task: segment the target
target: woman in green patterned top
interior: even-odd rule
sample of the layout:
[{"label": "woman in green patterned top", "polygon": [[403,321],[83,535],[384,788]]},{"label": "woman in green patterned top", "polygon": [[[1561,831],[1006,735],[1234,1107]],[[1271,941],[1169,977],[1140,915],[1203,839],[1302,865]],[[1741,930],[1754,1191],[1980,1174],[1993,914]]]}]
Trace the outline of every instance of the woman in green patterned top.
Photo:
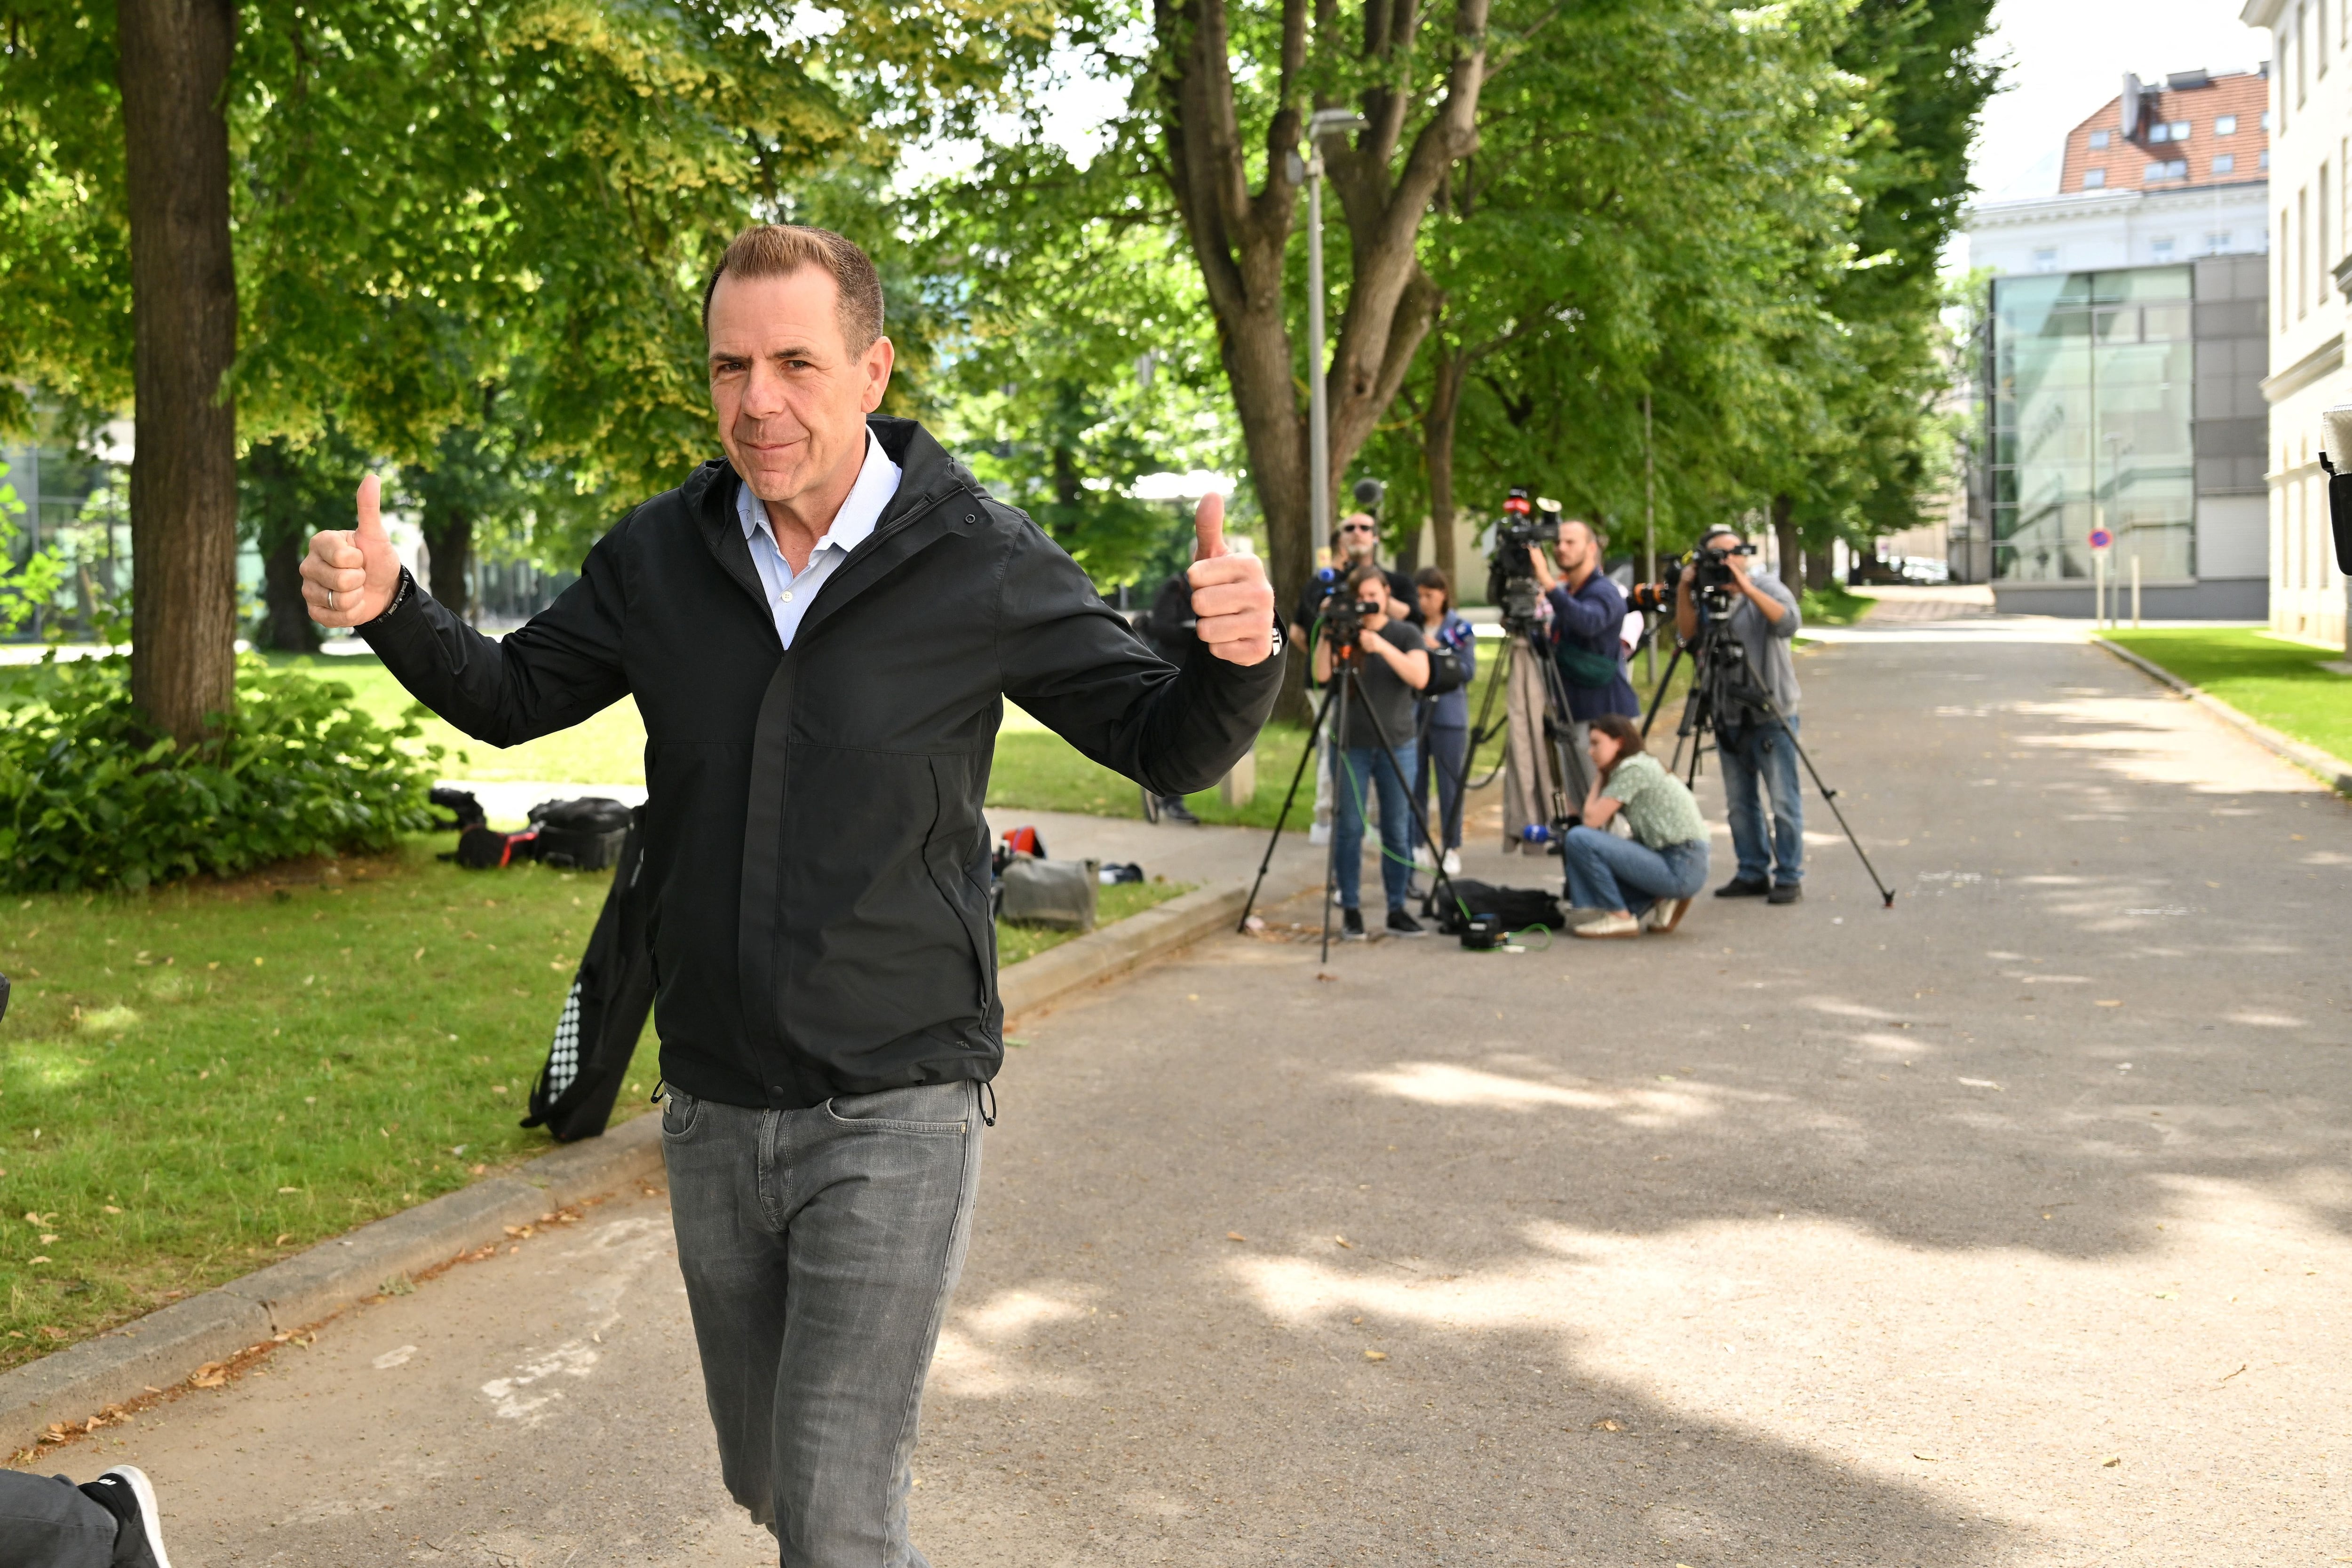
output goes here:
[{"label": "woman in green patterned top", "polygon": [[[1706,881],[1709,846],[1706,823],[1689,789],[1644,750],[1639,727],[1623,716],[1602,715],[1591,721],[1589,747],[1598,781],[1582,805],[1581,824],[1570,830],[1563,847],[1570,901],[1578,908],[1605,912],[1574,927],[1574,936],[1585,938],[1629,937],[1674,930]],[[1622,812],[1633,839],[1620,838],[1607,831],[1610,820]]]}]

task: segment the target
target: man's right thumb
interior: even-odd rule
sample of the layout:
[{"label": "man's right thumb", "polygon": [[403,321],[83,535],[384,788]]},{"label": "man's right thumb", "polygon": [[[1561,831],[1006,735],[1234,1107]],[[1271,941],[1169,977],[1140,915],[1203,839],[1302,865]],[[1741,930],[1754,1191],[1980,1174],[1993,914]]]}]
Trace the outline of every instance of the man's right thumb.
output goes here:
[{"label": "man's right thumb", "polygon": [[356,495],[357,521],[356,535],[362,540],[388,542],[381,518],[381,481],[377,476],[371,474],[362,478]]}]

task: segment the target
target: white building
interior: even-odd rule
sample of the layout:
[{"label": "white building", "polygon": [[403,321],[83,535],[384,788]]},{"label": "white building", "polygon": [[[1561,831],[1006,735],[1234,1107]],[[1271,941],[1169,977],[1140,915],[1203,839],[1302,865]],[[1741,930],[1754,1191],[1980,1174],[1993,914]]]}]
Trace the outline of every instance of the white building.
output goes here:
[{"label": "white building", "polygon": [[2269,402],[2267,450],[2271,570],[2270,620],[2274,632],[2334,646],[2346,644],[2347,580],[2329,549],[2324,471],[2319,467],[2320,414],[2330,406],[2352,402],[2352,380],[2345,368],[2346,287],[2352,278],[2346,235],[2352,176],[2352,16],[2313,0],[2247,0],[2241,19],[2271,34],[2273,63],[2271,99],[2273,164],[2270,203],[2275,226],[2274,263],[2269,273],[2271,330],[2264,393]]},{"label": "white building", "polygon": [[1986,423],[1971,455],[1970,516],[1954,562],[1969,578],[1990,580],[2004,609],[2082,617],[2093,612],[2094,533],[2110,535],[2111,581],[2141,581],[2145,613],[2157,618],[2261,619],[2267,612],[2269,569],[2264,472],[2268,210],[2267,78],[2261,70],[2214,76],[2202,70],[2176,73],[2159,86],[2126,76],[2121,92],[2071,131],[2056,195],[1975,205],[1967,224],[1971,265],[1992,272],[1978,368]]}]

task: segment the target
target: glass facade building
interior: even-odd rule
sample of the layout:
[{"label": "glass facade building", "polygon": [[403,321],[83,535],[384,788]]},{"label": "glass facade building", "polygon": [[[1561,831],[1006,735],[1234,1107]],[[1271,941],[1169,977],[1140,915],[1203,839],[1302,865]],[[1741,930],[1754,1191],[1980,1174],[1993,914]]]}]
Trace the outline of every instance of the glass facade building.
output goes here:
[{"label": "glass facade building", "polygon": [[1998,278],[1992,283],[1988,400],[1991,566],[1995,582],[2054,582],[2092,577],[2091,531],[2103,526],[2116,535],[2111,558],[2119,572],[2137,556],[2147,582],[2184,581],[2197,575],[2196,359],[2193,268],[2184,265]]}]

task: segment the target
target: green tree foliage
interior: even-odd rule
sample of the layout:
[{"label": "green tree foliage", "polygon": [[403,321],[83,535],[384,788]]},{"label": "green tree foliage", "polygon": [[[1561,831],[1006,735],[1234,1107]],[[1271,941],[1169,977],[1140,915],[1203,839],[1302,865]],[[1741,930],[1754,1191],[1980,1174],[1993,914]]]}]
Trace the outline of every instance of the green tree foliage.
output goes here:
[{"label": "green tree foliage", "polygon": [[[1171,214],[1108,158],[1080,167],[1061,150],[1034,141],[1003,148],[979,180],[957,179],[929,195],[940,294],[952,299],[956,351],[944,382],[946,428],[993,490],[1029,512],[1103,587],[1140,581],[1147,594],[1192,538],[1188,510],[1167,500],[1137,498],[1133,487],[1143,475],[1229,467],[1239,450],[1198,274],[1172,231]],[[1237,532],[1253,523],[1245,511],[1235,516]]]},{"label": "green tree foliage", "polygon": [[[429,466],[444,431],[472,419],[487,384],[510,389],[537,460],[564,465],[579,496],[635,494],[670,484],[709,446],[697,312],[698,282],[730,233],[753,215],[780,210],[795,183],[846,160],[887,157],[890,137],[948,122],[960,99],[1002,78],[1011,56],[1044,37],[1045,14],[1029,0],[992,0],[807,14],[705,0],[642,6],[621,0],[261,0],[237,8],[227,99],[232,232],[236,357],[229,383],[243,439],[315,436],[331,420],[373,453]],[[24,382],[108,407],[127,402],[133,356],[123,119],[114,10],[58,0],[17,0],[0,36],[0,390]],[[140,592],[171,573],[173,538],[141,538],[164,570],[139,573]],[[198,509],[183,527],[208,536],[235,520]],[[194,646],[149,652],[159,659],[226,657]],[[143,431],[176,415],[161,406],[138,411]],[[134,495],[134,521],[161,497]]]},{"label": "green tree foliage", "polygon": [[1789,368],[1793,349],[1832,335],[1817,300],[1840,256],[1848,210],[1841,153],[1848,83],[1830,60],[1827,36],[1838,13],[1827,4],[1737,13],[1707,0],[1664,0],[1636,8],[1568,12],[1508,57],[1482,97],[1481,150],[1449,180],[1423,251],[1444,303],[1402,402],[1363,459],[1396,485],[1387,514],[1404,550],[1424,510],[1438,525],[1438,564],[1447,568],[1456,504],[1492,516],[1508,485],[1529,484],[1612,532],[1618,549],[1638,543],[1653,477],[1662,539],[1670,542],[1759,501],[1758,473],[1785,432],[1821,416],[1812,383]]}]

